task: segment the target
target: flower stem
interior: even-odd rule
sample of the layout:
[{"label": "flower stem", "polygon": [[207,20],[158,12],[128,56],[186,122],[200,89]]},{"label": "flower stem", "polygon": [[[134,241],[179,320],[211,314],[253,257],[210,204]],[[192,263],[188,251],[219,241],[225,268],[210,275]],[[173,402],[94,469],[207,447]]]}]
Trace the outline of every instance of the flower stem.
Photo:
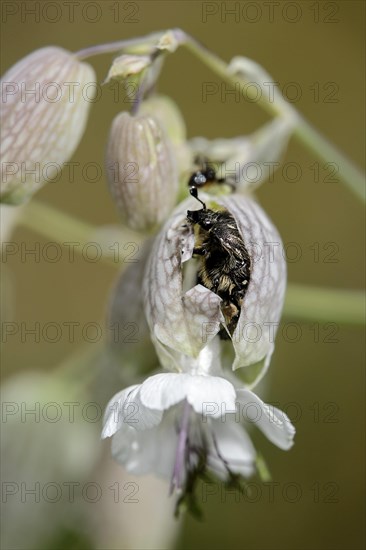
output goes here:
[{"label": "flower stem", "polygon": [[321,134],[304,119],[301,117],[298,124],[294,129],[294,135],[311,151],[322,160],[335,164],[335,168],[339,170],[339,177],[360,200],[365,201],[365,175],[346,157]]},{"label": "flower stem", "polygon": [[[73,249],[77,253],[82,254],[85,246],[89,243],[97,244],[100,248],[102,252],[100,260],[108,265],[120,266],[120,259],[116,253],[116,248],[113,242],[105,242],[105,239],[98,239],[98,232],[99,228],[88,223],[75,218],[61,211],[43,203],[33,199],[23,209],[18,221],[19,224],[39,234],[48,239],[52,239],[56,242],[62,245],[73,245]],[[133,242],[138,245],[142,240],[142,236],[128,229],[122,229],[113,233],[113,237],[114,241],[125,242]]]},{"label": "flower stem", "polygon": [[[364,315],[364,295],[362,291],[330,289],[289,283],[284,311],[284,316],[291,319],[295,318],[305,321],[326,321],[350,325],[362,326],[365,322]],[[85,244],[96,241],[98,228],[86,222],[77,219],[50,206],[32,199],[22,210],[18,223],[23,226],[38,233],[48,239],[52,239],[60,244],[71,243],[81,245],[74,248],[76,252],[81,253]],[[101,261],[119,268],[120,264],[115,258],[115,249],[100,242],[102,252]],[[120,234],[115,234],[113,238],[119,237],[120,242],[133,241],[138,244],[142,242],[142,236],[130,230],[121,228]]]},{"label": "flower stem", "polygon": [[123,50],[124,51],[131,49],[136,53],[143,53],[152,46],[156,45],[157,41],[163,33],[162,32],[158,32],[145,36],[102,44],[85,48],[74,53],[77,58],[81,60],[97,55],[115,53]]},{"label": "flower stem", "polygon": [[[339,171],[339,177],[354,193],[361,200],[365,201],[365,178],[363,173],[335,147],[309,123],[287,102],[282,99],[279,101],[275,93],[273,101],[268,101],[267,92],[262,88],[262,94],[258,102],[260,105],[272,115],[290,115],[296,117],[296,124],[294,128],[294,136],[304,145],[323,161],[335,163]],[[213,71],[217,74],[224,80],[235,86],[240,80],[243,84],[247,84],[246,79],[237,74],[231,74],[228,70],[228,65],[215,54],[206,48],[197,41],[179,29],[176,31],[180,39],[181,43]],[[250,88],[248,88],[248,96],[250,96]],[[254,91],[251,93],[255,94],[258,92]]]},{"label": "flower stem", "polygon": [[[295,284],[289,284],[284,311],[284,317],[306,321],[314,321],[335,322],[347,325],[361,326],[365,323],[364,312],[364,295],[362,291],[332,289]],[[86,222],[77,219],[50,206],[33,199],[22,211],[18,223],[23,226],[38,233],[48,239],[52,239],[60,244],[71,243],[81,245],[74,248],[76,252],[81,253],[85,244],[96,241],[98,228]],[[101,261],[119,268],[120,263],[116,261],[114,248],[100,242],[102,252]],[[133,241],[139,244],[142,240],[142,236],[126,229],[121,229],[119,237],[120,241]],[[116,233],[113,238],[118,238]]]},{"label": "flower stem", "polygon": [[61,211],[56,209],[51,206],[33,199],[32,201],[27,204],[19,220],[19,224],[35,231],[45,237],[53,239],[59,242],[64,241],[73,241],[76,239],[82,243],[86,242],[95,229],[94,227]]},{"label": "flower stem", "polygon": [[295,284],[292,284],[288,286],[284,311],[284,316],[288,319],[298,319],[303,321],[326,322],[332,322],[344,325],[363,326],[365,323],[365,295],[362,291],[321,288]]},{"label": "flower stem", "polygon": [[[268,91],[263,89],[260,82],[258,83],[263,93],[257,102],[263,108],[273,116],[283,115],[292,116],[296,121],[293,134],[302,144],[323,161],[334,163],[338,169],[339,177],[359,199],[365,201],[365,179],[363,174],[353,163],[297,112],[295,108],[281,97],[277,88],[272,101],[268,96]],[[249,82],[242,75],[231,73],[228,69],[228,64],[219,57],[181,29],[177,28],[173,31],[178,44],[184,46],[214,72],[224,80],[235,86],[239,82],[245,85]],[[75,52],[75,56],[81,60],[95,55],[125,51],[142,54],[151,51],[151,47],[156,46],[159,39],[163,36],[165,31],[161,31],[146,36],[108,43],[89,47]],[[256,100],[257,91],[248,86],[247,93],[249,98]],[[273,80],[261,67],[257,65],[259,71],[270,81],[266,84],[274,84]]]}]

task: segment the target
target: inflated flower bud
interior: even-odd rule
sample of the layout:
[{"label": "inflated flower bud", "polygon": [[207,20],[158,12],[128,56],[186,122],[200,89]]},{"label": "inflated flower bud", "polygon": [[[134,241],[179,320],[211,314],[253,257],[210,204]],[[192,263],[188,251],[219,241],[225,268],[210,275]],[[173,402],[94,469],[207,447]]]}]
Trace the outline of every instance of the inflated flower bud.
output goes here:
[{"label": "inflated flower bud", "polygon": [[[225,304],[220,296],[202,284],[196,284],[199,264],[192,260],[193,250],[197,245],[193,224],[187,221],[187,210],[197,210],[197,202],[189,198],[179,205],[156,239],[145,274],[144,289],[145,313],[160,360],[165,368],[183,370],[187,357],[195,357],[219,334],[229,328],[225,316]],[[250,260],[250,271],[249,282],[243,280],[241,290],[246,289],[235,328],[224,333],[231,341],[235,355],[232,366],[234,370],[241,367],[255,366],[256,381],[266,372],[274,347],[274,336],[280,320],[286,288],[286,270],[281,239],[276,229],[260,206],[250,196],[234,195],[215,197],[215,203],[210,202],[210,196],[200,192],[200,199],[207,204],[207,209],[219,210],[225,209],[233,217]],[[224,254],[235,247],[237,241],[231,238],[233,223],[227,222],[223,228],[226,251],[215,250],[213,254]],[[206,281],[222,275],[233,277],[234,273],[224,274],[206,267]],[[200,264],[204,266],[204,259],[199,259]],[[186,261],[188,266],[183,269]]]},{"label": "inflated flower bud", "polygon": [[114,119],[109,138],[106,157],[107,172],[110,190],[125,223],[133,229],[143,231],[150,230],[162,223],[170,213],[175,203],[178,189],[178,178],[175,154],[172,145],[159,121],[152,116],[132,116],[126,112],[122,112]]},{"label": "inflated flower bud", "polygon": [[162,124],[170,139],[174,143],[183,143],[186,139],[186,126],[183,116],[174,100],[172,100],[169,96],[159,95],[152,95],[141,103],[139,114],[154,116]]},{"label": "inflated flower bud", "polygon": [[95,89],[95,73],[90,65],[80,62],[72,53],[57,47],[46,47],[36,51],[21,60],[8,71],[1,80],[1,124],[2,128],[1,143],[2,156],[1,197],[3,203],[18,204],[26,201],[45,183],[55,177],[74,152],[83,134],[86,124],[89,110]]},{"label": "inflated flower bud", "polygon": [[153,95],[141,103],[139,110],[139,114],[155,116],[163,126],[173,145],[177,161],[179,174],[187,178],[187,171],[192,164],[193,159],[191,150],[186,140],[186,127],[184,119],[177,105],[170,97],[162,95]]}]

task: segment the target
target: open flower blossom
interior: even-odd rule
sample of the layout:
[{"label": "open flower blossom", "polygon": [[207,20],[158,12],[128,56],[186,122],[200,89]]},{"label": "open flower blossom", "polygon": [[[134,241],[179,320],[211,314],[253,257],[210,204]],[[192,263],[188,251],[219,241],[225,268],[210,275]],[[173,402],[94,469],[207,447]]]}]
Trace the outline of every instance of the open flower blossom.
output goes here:
[{"label": "open flower blossom", "polygon": [[286,450],[292,446],[295,430],[286,415],[274,407],[268,406],[251,390],[267,370],[274,347],[274,336],[280,319],[286,284],[286,270],[281,240],[276,229],[261,208],[251,197],[237,194],[216,196],[200,193],[201,200],[207,203],[207,208],[226,209],[234,218],[251,260],[251,274],[235,330],[230,334],[233,360],[232,368],[255,367],[253,379],[246,386],[227,367],[227,358],[220,335],[226,324],[221,297],[201,284],[196,284],[198,267],[194,256],[195,236],[192,225],[187,220],[187,211],[197,208],[198,203],[191,197],[177,207],[156,238],[146,265],[143,281],[143,295],[146,318],[161,365],[168,371],[148,377],[142,384],[131,386],[117,394],[108,404],[102,437],[112,436],[112,455],[132,473],[139,474],[155,473],[171,480],[171,487],[177,489],[184,499],[193,493],[196,479],[208,472],[227,482],[238,483],[238,479],[252,475],[255,470],[256,452],[246,431],[240,423],[251,421],[279,448]]},{"label": "open flower blossom", "polygon": [[[177,206],[155,239],[148,258],[131,270],[129,298],[123,297],[124,305],[140,290],[132,291],[134,285],[142,285],[142,301],[151,339],[164,372],[150,376],[142,384],[130,386],[112,398],[105,414],[103,437],[112,436],[112,455],[132,474],[154,473],[171,480],[171,487],[180,493],[178,505],[186,499],[193,498],[196,479],[209,473],[227,482],[239,486],[239,480],[255,473],[256,452],[242,423],[252,422],[279,448],[286,450],[292,446],[295,430],[286,415],[276,408],[268,406],[251,390],[267,371],[274,348],[274,338],[280,320],[286,288],[286,268],[280,236],[269,218],[249,194],[212,195],[200,190],[199,197],[204,209],[227,211],[232,217],[250,260],[250,276],[235,326],[229,330],[223,299],[211,289],[197,283],[199,263],[194,257],[197,235],[187,213],[203,209],[193,197],[185,200]],[[245,386],[231,371],[243,367],[250,372]],[[117,297],[125,295],[127,288],[122,276]],[[132,308],[137,319],[142,304]],[[229,342],[222,343],[222,331],[226,331]]]},{"label": "open flower blossom", "polygon": [[112,451],[114,458],[124,465],[129,472],[137,474],[155,473],[171,480],[172,487],[184,492],[193,488],[194,480],[208,470],[226,482],[236,475],[247,477],[254,473],[256,452],[242,423],[248,421],[256,424],[272,443],[285,450],[292,446],[295,430],[286,415],[276,408],[265,404],[255,393],[243,387],[241,382],[232,375],[227,376],[221,366],[219,356],[219,340],[217,336],[212,342],[201,351],[196,359],[187,357],[180,373],[160,373],[147,378],[142,384],[131,386],[115,395],[107,406],[102,437],[113,436]]},{"label": "open flower blossom", "polygon": [[[161,363],[166,369],[180,371],[182,358],[186,356],[196,358],[202,350],[226,325],[221,308],[222,302],[220,297],[200,284],[196,285],[197,273],[197,264],[191,260],[195,243],[194,233],[191,225],[186,223],[187,210],[196,209],[198,204],[193,198],[185,201],[178,206],[155,240],[145,274],[144,291],[145,313]],[[286,288],[286,269],[281,238],[273,224],[258,204],[249,196],[235,194],[215,197],[214,206],[227,209],[234,218],[251,260],[251,275],[235,331],[230,337],[235,354],[232,369],[257,365],[259,372],[253,386],[267,370],[274,347],[275,334],[280,320]],[[201,193],[200,198],[207,203],[207,208],[213,202],[209,195]]]}]

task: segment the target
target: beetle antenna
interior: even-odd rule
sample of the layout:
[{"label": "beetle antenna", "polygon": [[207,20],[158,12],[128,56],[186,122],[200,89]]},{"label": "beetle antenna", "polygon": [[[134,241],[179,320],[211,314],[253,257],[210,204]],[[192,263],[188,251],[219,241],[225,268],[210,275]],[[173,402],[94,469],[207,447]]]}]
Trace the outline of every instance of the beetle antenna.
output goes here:
[{"label": "beetle antenna", "polygon": [[203,205],[203,209],[206,210],[206,206],[204,202],[198,197],[198,192],[196,187],[192,186],[191,188],[190,186],[190,194]]}]

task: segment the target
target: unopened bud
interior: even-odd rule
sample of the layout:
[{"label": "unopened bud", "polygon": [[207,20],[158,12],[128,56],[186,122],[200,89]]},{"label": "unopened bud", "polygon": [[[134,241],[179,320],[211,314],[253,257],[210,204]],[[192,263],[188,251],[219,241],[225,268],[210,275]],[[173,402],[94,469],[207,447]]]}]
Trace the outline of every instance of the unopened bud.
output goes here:
[{"label": "unopened bud", "polygon": [[114,59],[107,76],[105,82],[106,83],[110,82],[112,79],[119,80],[124,80],[132,76],[137,76],[142,75],[151,64],[151,60],[149,56],[142,56],[136,55],[124,54]]},{"label": "unopened bud", "polygon": [[180,175],[184,174],[186,180],[186,175],[192,164],[193,158],[191,150],[186,139],[186,125],[182,114],[177,105],[170,97],[162,95],[153,95],[142,102],[139,110],[139,114],[150,115],[154,116],[162,124],[168,135],[173,145],[177,161],[178,169]]},{"label": "unopened bud", "polygon": [[153,89],[160,74],[163,62],[163,56],[159,55],[154,57],[151,55],[144,55],[124,54],[114,59],[104,83],[105,84],[115,79],[118,82],[123,82],[134,91],[135,113],[144,95]]},{"label": "unopened bud", "polygon": [[126,112],[122,112],[114,119],[110,133],[107,151],[106,162],[109,186],[118,208],[126,224],[133,229],[143,231],[151,229],[161,224],[170,213],[175,203],[178,189],[178,179],[176,161],[173,148],[161,124],[155,118],[148,116],[132,116]]},{"label": "unopened bud", "polygon": [[[2,131],[1,140],[2,157],[1,176],[1,200],[6,203],[17,204],[24,202],[47,181],[52,180],[75,151],[84,131],[90,104],[95,93],[95,75],[91,66],[80,62],[68,51],[55,47],[46,47],[36,51],[21,60],[8,71],[1,80],[1,100],[0,111]],[[87,90],[91,85],[93,90]]]},{"label": "unopened bud", "polygon": [[184,119],[176,103],[169,96],[159,95],[153,95],[142,102],[140,107],[139,114],[154,116],[164,127],[169,137],[173,143],[180,143],[186,140],[186,128]]}]

